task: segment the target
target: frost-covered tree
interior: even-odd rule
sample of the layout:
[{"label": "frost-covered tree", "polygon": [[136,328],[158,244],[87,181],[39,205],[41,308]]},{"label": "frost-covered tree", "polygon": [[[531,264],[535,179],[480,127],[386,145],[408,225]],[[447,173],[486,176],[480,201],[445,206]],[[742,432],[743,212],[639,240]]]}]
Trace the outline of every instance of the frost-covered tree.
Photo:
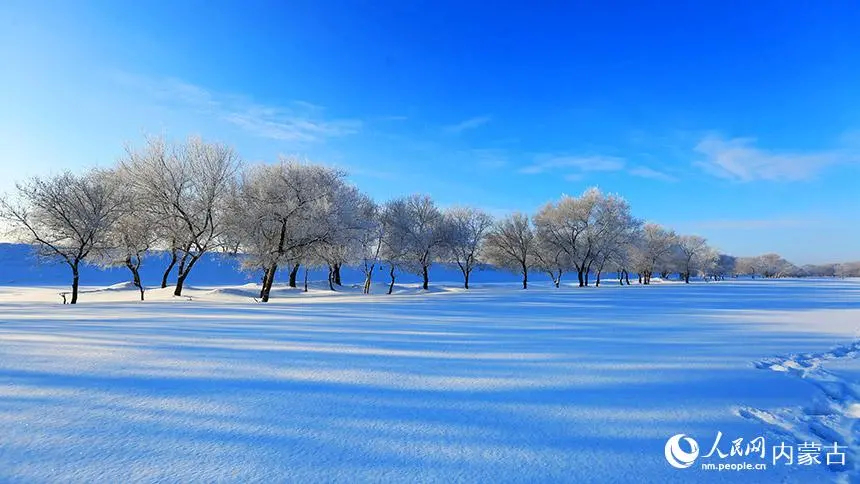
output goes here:
[{"label": "frost-covered tree", "polygon": [[796,267],[776,253],[769,253],[758,257],[758,266],[762,276],[767,278],[784,277],[791,275],[796,271]]},{"label": "frost-covered tree", "polygon": [[734,269],[736,265],[736,258],[733,256],[725,254],[717,254],[716,260],[711,272],[712,275],[715,280],[722,280],[726,277],[734,275]]},{"label": "frost-covered tree", "polygon": [[127,186],[140,195],[143,206],[159,219],[165,221],[162,230],[170,232],[163,237],[174,242],[178,254],[177,279],[174,295],[181,295],[184,284],[192,269],[204,254],[218,247],[222,240],[226,226],[227,208],[240,166],[239,158],[232,148],[224,144],[207,142],[198,137],[190,137],[183,143],[170,143],[160,138],[148,138],[142,148],[128,147],[126,156],[120,161],[120,169],[127,174]]},{"label": "frost-covered tree", "polygon": [[522,275],[522,283],[523,289],[528,289],[528,277],[530,269],[535,265],[536,241],[534,230],[527,215],[520,213],[514,213],[496,222],[487,236],[485,244],[485,256],[490,263],[496,266]]},{"label": "frost-covered tree", "polygon": [[112,171],[105,174],[106,183],[115,183],[114,194],[119,211],[116,219],[107,233],[105,245],[95,252],[95,260],[101,267],[125,267],[131,272],[133,285],[139,290],[141,302],[145,299],[145,288],[140,277],[140,269],[146,255],[157,243],[159,235],[159,221],[152,213],[140,205],[141,199],[133,189],[124,188],[124,174],[120,171]]},{"label": "frost-covered tree", "polygon": [[560,284],[563,274],[573,267],[573,263],[568,252],[548,237],[547,231],[538,231],[535,237],[534,267],[550,276],[552,283],[556,288],[560,287]]},{"label": "frost-covered tree", "polygon": [[170,275],[177,264],[182,254],[186,253],[190,248],[187,243],[183,240],[182,235],[184,232],[181,220],[177,217],[167,217],[158,219],[154,228],[159,234],[156,244],[168,254],[168,263],[162,274],[161,284],[161,288],[167,288]]},{"label": "frost-covered tree", "polygon": [[423,282],[422,286],[425,290],[429,288],[429,269],[444,248],[446,234],[442,214],[429,196],[421,195],[412,195],[390,201],[386,208],[387,214],[387,229],[391,234],[392,239],[405,240],[405,252],[401,259],[408,269],[422,276]]},{"label": "frost-covered tree", "polygon": [[[267,303],[279,267],[289,262],[299,261],[299,253],[309,257],[308,246],[324,242],[332,231],[332,208],[335,204],[335,195],[342,184],[343,173],[326,167],[301,162],[291,158],[283,158],[276,164],[268,165],[264,164],[252,166],[244,173],[231,206],[228,229],[239,241],[239,251],[243,256],[243,267],[247,270],[261,270],[263,274],[260,299]],[[314,258],[315,263],[319,258],[318,252]]]},{"label": "frost-covered tree", "polygon": [[493,224],[493,218],[488,214],[478,209],[470,207],[455,207],[444,211],[444,221],[446,233],[445,238],[445,244],[449,254],[460,270],[464,278],[464,288],[469,290],[469,282],[471,273],[479,263],[483,243]]},{"label": "frost-covered tree", "polygon": [[550,254],[543,259],[558,260],[558,250],[566,253],[564,258],[576,270],[580,286],[588,285],[588,277],[596,263],[602,267],[625,238],[629,237],[639,222],[631,215],[629,204],[622,198],[616,195],[602,193],[596,188],[590,188],[577,198],[565,195],[556,202],[549,203],[542,207],[535,216],[534,223],[542,254]]},{"label": "frost-covered tree", "polygon": [[753,257],[741,257],[737,258],[735,268],[735,273],[739,275],[748,275],[754,279],[757,276],[768,278],[779,277],[784,277],[798,273],[799,269],[776,253],[770,253]]},{"label": "frost-covered tree", "polygon": [[735,275],[742,276],[748,275],[754,279],[760,272],[760,260],[755,257],[738,257],[735,262],[734,273]]},{"label": "frost-covered tree", "polygon": [[385,203],[380,214],[382,236],[381,259],[385,261],[388,267],[389,282],[388,295],[392,294],[397,276],[406,264],[409,251],[409,236],[405,230],[393,229],[404,224],[398,220],[406,215],[402,199],[396,199]]},{"label": "frost-covered tree", "polygon": [[839,264],[808,264],[800,267],[800,273],[806,277],[835,277],[840,271]]},{"label": "frost-covered tree", "polygon": [[584,286],[584,272],[590,255],[587,234],[592,217],[592,213],[597,200],[596,190],[588,190],[580,197],[572,197],[564,194],[559,201],[547,203],[534,215],[534,224],[537,237],[541,242],[540,246],[543,253],[548,246],[552,246],[566,254],[565,259],[571,263],[577,272],[580,286]]},{"label": "frost-covered tree", "polygon": [[835,277],[845,278],[848,277],[860,277],[860,262],[847,262],[843,263],[836,264],[835,273]]},{"label": "frost-covered tree", "polygon": [[604,269],[613,260],[619,262],[625,259],[628,241],[637,233],[643,222],[633,216],[628,202],[620,196],[613,194],[604,194],[597,192],[598,198],[593,210],[593,219],[590,223],[587,238],[590,259],[586,263],[584,284],[588,285],[588,274],[595,269],[597,278],[596,283],[599,287],[600,278]]},{"label": "frost-covered tree", "polygon": [[11,235],[18,240],[35,246],[40,257],[45,260],[58,261],[69,266],[72,273],[71,304],[76,304],[78,298],[80,265],[108,243],[108,234],[120,214],[122,203],[117,194],[121,187],[111,181],[104,171],[92,170],[78,176],[69,172],[49,177],[35,177],[25,182],[16,184],[15,195],[0,198],[0,216],[11,229]]},{"label": "frost-covered tree", "polygon": [[677,246],[680,256],[679,267],[685,283],[689,283],[690,276],[697,271],[705,269],[708,261],[707,255],[710,255],[710,249],[705,238],[695,235],[684,235],[677,238]]},{"label": "frost-covered tree", "polygon": [[324,234],[321,239],[314,247],[320,259],[324,261],[329,270],[329,287],[334,291],[334,285],[342,285],[340,270],[347,263],[358,260],[363,254],[363,235],[366,230],[372,228],[374,220],[367,218],[372,216],[373,204],[372,200],[352,185],[340,183],[335,186],[331,200],[327,203],[321,216],[315,222],[318,228],[324,229]]},{"label": "frost-covered tree", "polygon": [[360,218],[364,223],[356,230],[357,250],[360,267],[364,276],[363,293],[370,294],[372,285],[372,278],[375,270],[383,259],[385,255],[384,251],[385,243],[385,225],[383,221],[382,210],[370,197],[364,197],[362,205],[358,207]]},{"label": "frost-covered tree", "polygon": [[667,259],[675,245],[677,237],[674,232],[657,224],[651,223],[646,223],[643,227],[641,233],[641,237],[634,246],[633,253],[633,264],[640,276],[640,281],[644,284],[650,284],[652,276],[656,268],[667,263]]}]

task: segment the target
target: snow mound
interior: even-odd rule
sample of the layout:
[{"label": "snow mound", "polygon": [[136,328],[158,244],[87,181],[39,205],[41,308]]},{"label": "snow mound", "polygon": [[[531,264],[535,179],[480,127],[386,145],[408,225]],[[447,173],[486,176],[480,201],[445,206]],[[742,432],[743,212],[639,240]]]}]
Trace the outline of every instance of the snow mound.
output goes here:
[{"label": "snow mound", "polygon": [[103,289],[106,291],[111,291],[132,290],[136,290],[138,289],[131,280],[126,282],[123,282],[111,285]]},{"label": "snow mound", "polygon": [[754,363],[755,368],[789,374],[815,385],[820,392],[816,400],[807,406],[783,408],[771,411],[745,407],[738,410],[739,416],[764,424],[777,434],[799,443],[817,441],[834,442],[846,447],[848,456],[845,466],[832,466],[830,470],[842,473],[839,479],[847,479],[851,482],[857,482],[860,477],[860,454],[856,445],[860,432],[857,426],[857,419],[860,414],[860,385],[824,368],[823,363],[856,359],[860,354],[860,340],[850,344],[836,347],[826,352],[799,354],[764,359]]}]

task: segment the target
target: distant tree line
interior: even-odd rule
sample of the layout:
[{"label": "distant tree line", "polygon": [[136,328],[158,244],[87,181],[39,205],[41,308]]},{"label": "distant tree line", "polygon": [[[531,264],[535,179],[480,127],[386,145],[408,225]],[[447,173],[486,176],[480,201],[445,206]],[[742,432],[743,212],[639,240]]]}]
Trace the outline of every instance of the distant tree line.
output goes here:
[{"label": "distant tree line", "polygon": [[346,181],[343,171],[286,157],[273,164],[244,165],[231,147],[193,137],[179,143],[152,136],[140,146],[130,146],[113,168],[32,178],[16,185],[16,194],[0,198],[0,215],[18,240],[34,245],[42,259],[66,263],[72,274],[71,304],[77,303],[81,263],[127,268],[142,300],[146,292],[139,273],[146,254],[158,250],[169,254],[160,285],[167,288],[174,273],[174,294],[179,296],[190,273],[205,253],[220,251],[238,256],[242,270],[261,276],[260,301],[267,302],[280,269],[287,270],[289,287],[298,287],[300,276],[306,292],[309,268],[327,267],[329,288],[341,285],[341,267],[358,266],[364,274],[363,292],[369,293],[375,273],[384,272],[389,295],[400,273],[421,275],[423,289],[429,288],[429,268],[436,263],[451,263],[460,269],[467,290],[473,270],[487,263],[521,275],[524,290],[535,270],[547,274],[557,288],[568,275],[580,286],[600,285],[605,273],[616,274],[617,284],[630,285],[631,273],[641,284],[649,284],[655,275],[666,278],[675,273],[687,283],[693,277],[720,279],[730,276],[849,275],[858,272],[857,265],[798,269],[775,254],[740,259],[719,253],[700,236],[675,234],[671,229],[633,217],[630,206],[622,197],[591,188],[578,196],[564,196],[541,207],[534,215],[514,213],[496,220],[484,211],[469,206],[440,209],[428,195],[408,195],[379,204]]}]

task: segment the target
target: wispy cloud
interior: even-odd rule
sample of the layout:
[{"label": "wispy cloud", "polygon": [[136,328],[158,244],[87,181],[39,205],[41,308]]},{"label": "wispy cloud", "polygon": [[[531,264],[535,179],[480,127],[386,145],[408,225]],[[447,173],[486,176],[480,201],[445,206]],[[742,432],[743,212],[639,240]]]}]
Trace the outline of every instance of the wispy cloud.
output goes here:
[{"label": "wispy cloud", "polygon": [[637,166],[628,170],[628,174],[637,177],[660,181],[673,182],[678,181],[675,177],[660,171],[644,166]]},{"label": "wispy cloud", "polygon": [[491,120],[490,116],[479,116],[467,119],[459,123],[453,125],[445,126],[444,131],[451,134],[459,134],[465,131],[477,128],[486,124]]},{"label": "wispy cloud", "polygon": [[537,174],[551,172],[562,172],[566,171],[573,175],[578,175],[585,172],[605,172],[618,171],[623,169],[625,165],[624,160],[616,157],[599,155],[591,156],[565,156],[539,155],[534,163],[519,170],[522,174]]},{"label": "wispy cloud", "polygon": [[703,155],[705,158],[695,163],[714,176],[745,182],[760,180],[775,181],[791,181],[808,180],[827,167],[848,162],[858,162],[858,151],[844,148],[804,153],[778,152],[756,148],[754,138],[738,138],[726,139],[716,134],[710,134],[701,139],[694,150]]},{"label": "wispy cloud", "polygon": [[216,92],[175,78],[153,79],[119,72],[116,77],[119,82],[136,89],[171,108],[189,109],[222,120],[259,137],[292,142],[319,142],[329,138],[338,137],[360,132],[363,122],[357,119],[330,119],[325,116],[325,108],[305,101],[295,100],[284,106],[268,105],[257,103],[247,97]]},{"label": "wispy cloud", "polygon": [[580,181],[588,174],[594,172],[623,172],[630,176],[660,181],[671,182],[678,181],[675,177],[660,171],[641,165],[627,168],[627,161],[621,157],[598,155],[576,156],[539,155],[532,164],[521,168],[518,172],[526,174],[559,173],[566,181]]}]

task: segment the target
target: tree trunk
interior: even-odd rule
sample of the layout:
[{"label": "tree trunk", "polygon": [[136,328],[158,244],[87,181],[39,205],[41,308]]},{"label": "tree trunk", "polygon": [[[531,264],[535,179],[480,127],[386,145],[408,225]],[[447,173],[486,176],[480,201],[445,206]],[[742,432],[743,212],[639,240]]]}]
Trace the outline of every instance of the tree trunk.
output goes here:
[{"label": "tree trunk", "polygon": [[643,280],[642,273],[638,273],[638,280],[639,284],[643,284]]},{"label": "tree trunk", "polygon": [[267,280],[268,276],[268,271],[269,270],[265,269],[263,271],[263,275],[261,281],[261,288],[259,296],[260,299],[262,299],[264,294]]},{"label": "tree trunk", "polygon": [[333,284],[334,276],[334,270],[332,266],[330,264],[328,274],[328,281],[329,287],[331,291],[335,291]]},{"label": "tree trunk", "polygon": [[626,285],[632,285],[630,284],[629,275],[629,271],[624,270]]},{"label": "tree trunk", "polygon": [[278,266],[277,263],[273,263],[266,271],[266,275],[264,278],[263,287],[261,293],[261,301],[265,303],[269,301],[270,297],[270,293]]},{"label": "tree trunk", "polygon": [[185,267],[187,263],[190,256],[190,246],[187,246],[184,251],[183,255],[179,261],[177,272],[181,273],[185,272]]},{"label": "tree trunk", "polygon": [[174,296],[181,296],[181,295],[186,277],[187,277],[187,273],[185,273],[177,276],[177,281],[174,292]]},{"label": "tree trunk", "polygon": [[522,263],[522,272],[523,278],[522,283],[523,289],[527,289],[528,285],[528,269],[526,265]]},{"label": "tree trunk", "polygon": [[166,288],[168,284],[168,279],[170,274],[172,270],[176,264],[178,258],[176,249],[172,249],[171,254],[171,260],[163,274],[161,285],[161,288]]},{"label": "tree trunk", "polygon": [[464,271],[464,287],[465,289],[469,289],[469,283],[470,271]]},{"label": "tree trunk", "polygon": [[305,266],[304,275],[304,292],[308,292],[308,268],[309,267]]},{"label": "tree trunk", "polygon": [[390,283],[388,291],[388,295],[392,294],[394,285],[395,283],[395,266],[391,263],[389,272],[390,278]]},{"label": "tree trunk", "polygon": [[297,286],[296,282],[297,280],[297,274],[299,270],[300,264],[296,263],[292,268],[289,275],[289,287],[294,288],[298,287]]},{"label": "tree trunk", "polygon": [[185,258],[184,256],[182,262],[180,265],[180,270],[178,274],[176,287],[174,292],[174,296],[181,296],[182,291],[184,283],[193,267],[202,255],[203,254],[199,254],[191,257],[190,261],[185,266]]},{"label": "tree trunk", "polygon": [[140,259],[138,258],[137,264],[133,263],[131,257],[127,257],[125,261],[126,267],[132,272],[133,278],[133,285],[139,289],[140,295],[140,300],[144,302],[144,288],[142,285],[140,277],[139,272]]},{"label": "tree trunk", "polygon": [[429,275],[428,266],[424,265],[426,266],[422,266],[423,286],[423,290],[428,290],[429,286]]},{"label": "tree trunk", "polygon": [[583,287],[584,286],[584,282],[583,271],[582,269],[577,268],[577,273],[578,277],[579,287]]},{"label": "tree trunk", "polygon": [[366,274],[363,293],[366,294],[370,294],[371,284],[372,280],[372,276],[375,266],[375,264],[370,266],[366,273]]},{"label": "tree trunk", "polygon": [[333,268],[334,282],[336,284],[339,286],[342,286],[341,279],[341,271],[340,273],[341,265],[339,264],[335,264]]},{"label": "tree trunk", "polygon": [[690,278],[690,274],[689,272],[685,272],[684,277],[685,283],[689,283]]},{"label": "tree trunk", "polygon": [[72,294],[70,304],[75,304],[77,303],[79,284],[79,278],[78,261],[75,261],[72,265],[73,276],[72,289]]},{"label": "tree trunk", "polygon": [[585,286],[589,286],[589,281],[592,264],[593,264],[594,260],[592,259],[588,264],[584,272],[585,272],[584,277]]},{"label": "tree trunk", "polygon": [[596,274],[596,276],[595,287],[599,287],[600,284],[601,270],[598,270]]}]

